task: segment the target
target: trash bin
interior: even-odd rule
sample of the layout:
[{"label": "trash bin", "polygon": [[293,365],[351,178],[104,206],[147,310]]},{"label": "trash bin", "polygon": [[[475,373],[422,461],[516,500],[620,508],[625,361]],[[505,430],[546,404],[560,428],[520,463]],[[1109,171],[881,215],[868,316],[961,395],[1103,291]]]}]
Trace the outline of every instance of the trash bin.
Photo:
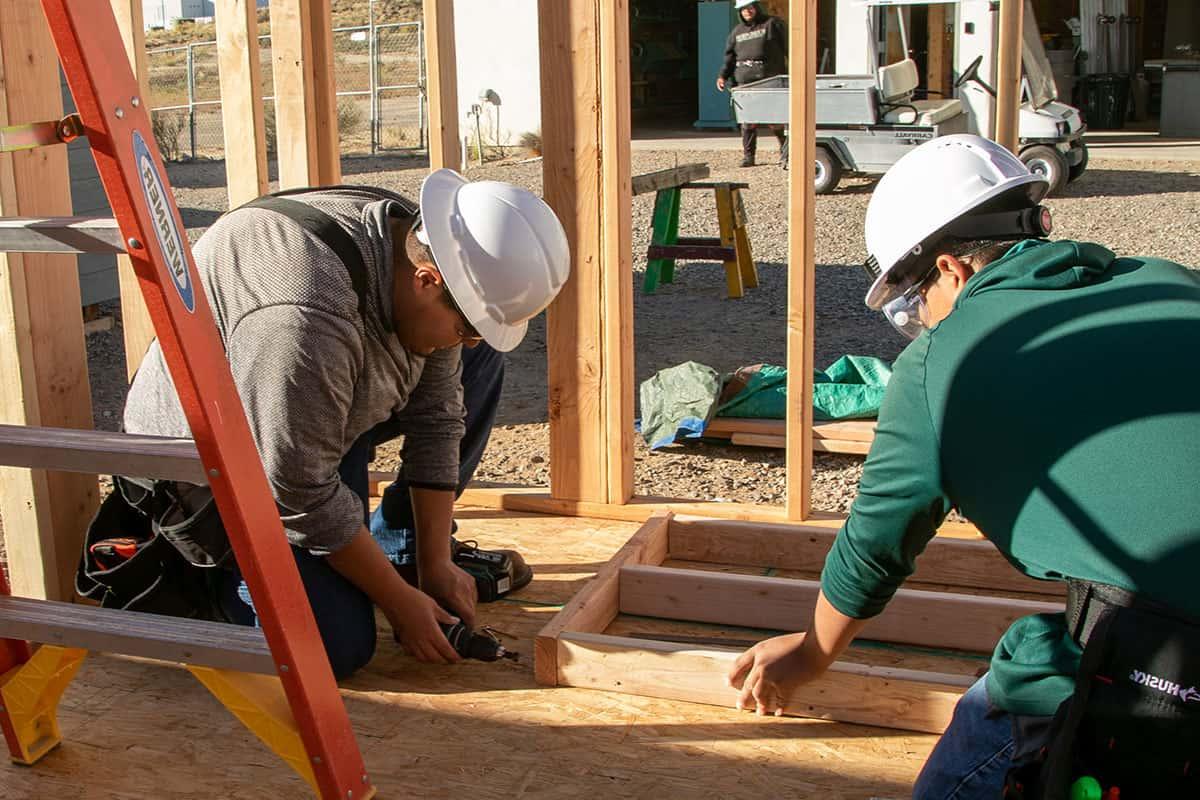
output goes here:
[{"label": "trash bin", "polygon": [[1115,130],[1123,128],[1127,117],[1130,87],[1130,80],[1128,75],[1112,73],[1081,76],[1077,84],[1077,90],[1079,94],[1079,105],[1089,129]]}]

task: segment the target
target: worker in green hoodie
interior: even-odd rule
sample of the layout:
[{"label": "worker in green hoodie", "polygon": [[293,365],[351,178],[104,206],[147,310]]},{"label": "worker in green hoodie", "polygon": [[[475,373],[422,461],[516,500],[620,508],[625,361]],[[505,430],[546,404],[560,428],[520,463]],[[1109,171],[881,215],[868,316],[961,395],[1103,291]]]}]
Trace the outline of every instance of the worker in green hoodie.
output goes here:
[{"label": "worker in green hoodie", "polygon": [[[777,714],[796,687],[821,675],[914,570],[915,562],[951,508],[968,517],[1019,571],[1034,578],[1069,582],[1068,612],[1018,619],[997,644],[988,674],[966,693],[915,785],[914,798],[967,800],[1006,797],[1066,797],[1082,763],[1092,770],[1104,797],[1200,797],[1200,595],[1194,588],[1200,560],[1200,375],[1190,361],[1200,349],[1200,280],[1195,272],[1163,259],[1120,257],[1098,244],[1049,240],[1050,212],[1039,204],[1048,186],[1003,148],[979,137],[955,134],[924,143],[894,165],[875,190],[865,219],[871,284],[866,302],[914,340],[896,361],[856,501],[826,560],[814,617],[806,632],[770,638],[740,655],[729,675],[742,708]],[[1105,741],[1108,752],[1089,761],[1084,741]],[[1076,773],[1064,777],[1063,748]]]}]

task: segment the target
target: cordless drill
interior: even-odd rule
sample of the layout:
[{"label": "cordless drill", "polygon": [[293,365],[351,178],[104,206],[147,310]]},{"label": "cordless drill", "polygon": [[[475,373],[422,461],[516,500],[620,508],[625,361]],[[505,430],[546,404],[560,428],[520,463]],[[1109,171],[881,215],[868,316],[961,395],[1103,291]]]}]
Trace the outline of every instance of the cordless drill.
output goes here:
[{"label": "cordless drill", "polygon": [[492,662],[502,659],[516,661],[520,658],[518,653],[507,650],[490,630],[485,627],[477,631],[472,629],[464,623],[460,621],[452,624],[440,624],[441,629],[456,652],[463,658]]}]

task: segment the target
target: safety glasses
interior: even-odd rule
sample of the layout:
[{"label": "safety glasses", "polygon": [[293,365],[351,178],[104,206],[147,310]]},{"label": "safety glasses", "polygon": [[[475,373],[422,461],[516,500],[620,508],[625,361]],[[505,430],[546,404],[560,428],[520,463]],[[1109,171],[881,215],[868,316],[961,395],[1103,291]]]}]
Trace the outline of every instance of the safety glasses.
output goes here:
[{"label": "safety glasses", "polygon": [[923,319],[926,315],[926,304],[921,289],[939,272],[936,264],[916,282],[894,299],[884,304],[881,309],[885,317],[894,328],[908,339],[915,339],[925,327]]}]

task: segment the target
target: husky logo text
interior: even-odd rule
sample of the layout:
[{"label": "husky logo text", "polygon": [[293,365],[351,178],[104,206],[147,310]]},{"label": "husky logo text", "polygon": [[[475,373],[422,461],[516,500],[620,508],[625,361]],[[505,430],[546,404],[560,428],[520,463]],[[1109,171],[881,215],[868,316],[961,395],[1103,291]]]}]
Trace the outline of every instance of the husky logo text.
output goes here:
[{"label": "husky logo text", "polygon": [[153,221],[154,232],[169,273],[183,303],[189,312],[195,312],[195,297],[184,249],[184,244],[167,199],[166,188],[144,139],[138,131],[133,132],[133,147],[140,179]]},{"label": "husky logo text", "polygon": [[1137,670],[1133,670],[1129,677],[1132,682],[1153,689],[1160,691],[1168,695],[1178,697],[1185,703],[1194,702],[1200,702],[1200,693],[1194,686],[1185,688],[1174,682]]}]

